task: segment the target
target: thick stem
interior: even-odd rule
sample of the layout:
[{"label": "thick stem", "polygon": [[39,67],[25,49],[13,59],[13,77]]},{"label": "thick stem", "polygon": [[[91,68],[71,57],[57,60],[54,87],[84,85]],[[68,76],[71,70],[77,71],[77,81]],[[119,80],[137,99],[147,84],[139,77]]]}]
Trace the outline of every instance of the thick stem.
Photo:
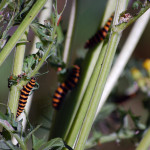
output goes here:
[{"label": "thick stem", "polygon": [[[72,91],[71,96],[66,100],[65,104],[59,112],[60,113],[57,113],[56,121],[53,123],[52,127],[52,131],[50,137],[51,138],[57,137],[57,136],[61,137],[68,143],[69,140],[69,145],[72,146],[75,140],[75,139],[71,138],[69,138],[71,129],[73,125],[73,122],[75,118],[77,112],[85,92],[88,85],[88,83],[92,74],[97,60],[101,51],[101,50],[103,44],[103,40],[96,48],[89,51],[88,52],[88,53],[84,62],[81,67],[81,75],[79,81],[79,85],[78,83],[77,88]],[[115,8],[115,2],[110,0],[109,0],[107,4],[102,23],[100,26],[100,28],[104,25],[112,13],[114,12]],[[78,131],[76,131],[77,133],[74,134],[76,139],[76,137]],[[104,53],[105,51],[106,50],[102,50]],[[80,117],[81,117],[84,115],[82,114]],[[60,124],[62,125],[60,129]],[[88,100],[87,103],[85,104],[88,104]],[[66,119],[63,119],[64,118]],[[79,123],[80,125],[80,122]]]},{"label": "thick stem", "polygon": [[[121,35],[122,34],[118,33],[112,31],[111,34],[106,52],[103,63],[100,62],[101,58],[102,60],[101,54],[98,60],[93,73],[87,89],[85,95],[86,95],[83,99],[83,103],[85,103],[87,99],[90,99],[90,104],[89,102],[88,108],[84,117],[84,120],[80,120],[82,123],[82,125],[78,134],[78,138],[76,140],[75,150],[83,150],[84,148],[84,146],[93,123],[96,112],[99,102],[99,97],[101,97],[106,80],[112,63],[116,49],[118,45]],[[126,6],[127,6],[128,0],[118,0],[115,14],[114,19],[113,25],[116,25],[117,22],[119,17],[120,13],[125,10]],[[76,118],[74,122],[74,127],[73,131],[77,130],[76,129],[77,124],[79,123],[79,119],[78,121],[79,116],[83,115],[82,112],[84,109],[84,104],[83,106],[81,105],[77,114]],[[94,86],[94,89],[91,90],[91,84],[95,85]],[[97,77],[97,73],[98,71],[98,75]],[[96,80],[96,85],[95,83]],[[90,95],[88,94],[91,93]],[[102,68],[101,66],[102,64]]]},{"label": "thick stem", "polygon": [[26,29],[30,24],[42,8],[47,0],[38,0],[31,9],[25,18],[19,26],[15,32],[6,45],[5,45],[0,54],[0,67],[2,64],[10,53],[14,47],[17,42],[20,38]]},{"label": "thick stem", "polygon": [[[22,73],[22,68],[23,64],[24,56],[26,45],[25,43],[20,43],[16,45],[16,50],[14,59],[13,74],[15,76],[17,76]],[[20,88],[19,90],[18,86],[14,85],[10,88],[10,92],[8,105],[11,111],[14,115],[15,118],[16,116],[16,114],[18,105],[18,101],[20,93]],[[28,31],[27,29],[21,38],[20,41],[27,41],[27,35]]]}]

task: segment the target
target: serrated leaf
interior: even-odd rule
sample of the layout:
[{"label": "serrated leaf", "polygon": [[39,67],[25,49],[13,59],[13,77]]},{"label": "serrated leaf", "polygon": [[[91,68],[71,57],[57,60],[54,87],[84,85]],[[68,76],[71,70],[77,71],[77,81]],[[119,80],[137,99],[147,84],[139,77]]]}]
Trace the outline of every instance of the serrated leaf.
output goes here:
[{"label": "serrated leaf", "polygon": [[32,136],[33,148],[34,150],[38,150],[41,146],[45,144],[45,143],[44,139],[39,139],[33,135]]}]

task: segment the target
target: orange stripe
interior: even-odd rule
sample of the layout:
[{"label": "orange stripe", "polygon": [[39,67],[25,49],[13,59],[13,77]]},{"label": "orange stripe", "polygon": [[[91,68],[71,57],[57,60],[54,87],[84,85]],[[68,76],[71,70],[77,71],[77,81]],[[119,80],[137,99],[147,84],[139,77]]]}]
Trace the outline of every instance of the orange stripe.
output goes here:
[{"label": "orange stripe", "polygon": [[106,25],[110,26],[111,24],[111,22],[107,22]]},{"label": "orange stripe", "polygon": [[30,82],[30,83],[33,87],[35,85],[35,81],[34,83]]},{"label": "orange stripe", "polygon": [[30,92],[31,90],[26,87],[26,85],[22,88],[24,88],[28,91]]},{"label": "orange stripe", "polygon": [[104,28],[107,32],[109,29],[109,27],[105,26],[104,27]]},{"label": "orange stripe", "polygon": [[20,97],[24,98],[28,98],[29,97],[22,94]]},{"label": "orange stripe", "polygon": [[27,102],[27,100],[19,99],[19,102]]},{"label": "orange stripe", "polygon": [[55,93],[54,96],[56,97],[61,98],[61,95],[57,93]]},{"label": "orange stripe", "polygon": [[23,110],[18,109],[17,112],[21,113]]},{"label": "orange stripe", "polygon": [[58,87],[57,90],[59,93],[63,93],[63,89],[60,87]]},{"label": "orange stripe", "polygon": [[[62,87],[67,89],[68,90],[70,89],[65,85],[67,84],[63,83],[61,85]],[[62,89],[64,93],[66,92]]]},{"label": "orange stripe", "polygon": [[31,88],[33,88],[33,86],[28,83],[27,86]]},{"label": "orange stripe", "polygon": [[57,103],[61,101],[60,100],[55,98],[53,98],[53,101]]},{"label": "orange stripe", "polygon": [[18,107],[18,109],[23,110],[24,110],[24,106],[22,109],[22,107]]},{"label": "orange stripe", "polygon": [[76,84],[78,82],[78,78],[73,78],[73,80]]},{"label": "orange stripe", "polygon": [[56,107],[59,105],[55,103],[54,104],[53,102],[53,106]]},{"label": "orange stripe", "polygon": [[22,92],[25,94],[30,94],[25,91],[24,90],[23,88],[21,91]]},{"label": "orange stripe", "polygon": [[102,32],[103,36],[106,37],[107,33],[108,32]]},{"label": "orange stripe", "polygon": [[24,106],[27,104],[20,103],[19,105]]}]

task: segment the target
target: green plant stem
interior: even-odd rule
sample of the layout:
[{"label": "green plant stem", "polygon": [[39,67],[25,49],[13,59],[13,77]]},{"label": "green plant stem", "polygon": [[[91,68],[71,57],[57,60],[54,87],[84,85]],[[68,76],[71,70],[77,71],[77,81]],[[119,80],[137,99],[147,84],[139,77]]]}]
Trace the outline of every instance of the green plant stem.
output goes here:
[{"label": "green plant stem", "polygon": [[[66,142],[69,137],[67,137],[70,132],[70,129],[73,123],[73,121],[77,112],[81,102],[84,95],[84,93],[88,85],[88,83],[92,74],[97,60],[101,51],[101,49],[103,45],[103,41],[94,49],[89,50],[83,64],[82,63],[81,70],[81,74],[77,88],[72,91],[71,93],[71,97],[69,96],[65,103],[65,104],[59,112],[59,113],[56,114],[56,117],[55,122],[52,123],[52,128],[50,138],[59,137],[63,138]],[[103,19],[102,20],[100,27],[102,27],[106,22],[114,10],[115,8],[115,4],[116,0],[115,1],[109,0],[107,4]],[[103,52],[106,50],[102,50]],[[60,125],[61,123],[61,127],[60,129]],[[87,102],[88,104],[88,101]]]},{"label": "green plant stem", "polygon": [[[36,67],[32,72],[29,77],[30,77],[34,76],[37,72],[38,73],[39,70],[48,56],[50,52],[53,45],[53,43],[51,43],[48,48],[41,60]],[[52,39],[56,38],[55,37],[57,25],[57,21],[56,19],[54,30],[52,34]]]},{"label": "green plant stem", "polygon": [[5,45],[0,54],[0,67],[2,64],[10,53],[12,49],[13,49],[15,45],[22,35],[26,29],[30,24],[42,8],[47,0],[37,0],[37,1],[31,9],[25,18],[19,26],[15,32],[6,45]]},{"label": "green plant stem", "polygon": [[[22,69],[24,57],[26,45],[25,43],[18,43],[16,46],[16,50],[14,60],[13,71],[13,75],[16,76],[17,76],[22,73]],[[18,105],[18,101],[20,93],[20,88],[19,90],[18,86],[14,85],[10,88],[10,92],[8,105],[11,111],[14,115],[15,118],[17,110]],[[28,28],[24,33],[20,40],[21,41],[27,41]]]},{"label": "green plant stem", "polygon": [[[111,34],[110,38],[104,59],[103,64],[102,64],[101,59],[103,59],[103,56],[100,55],[96,65],[87,89],[85,93],[85,96],[82,101],[83,101],[77,113],[70,135],[73,136],[72,133],[78,131],[78,138],[76,139],[75,150],[83,150],[86,141],[92,125],[96,112],[99,102],[99,97],[101,97],[104,86],[110,69],[116,50],[118,44],[120,39],[121,33],[111,32]],[[115,25],[117,22],[120,13],[125,10],[127,3],[127,1],[125,0],[118,0],[118,1],[115,14],[114,19],[113,25]],[[79,122],[83,123],[82,124],[80,127],[80,130],[78,130],[77,128]],[[88,105],[85,103],[88,99],[88,102],[90,98],[90,104],[89,102],[88,108],[84,106]],[[83,111],[86,111],[84,116],[84,113],[82,114]],[[80,119],[82,118],[79,116],[83,116],[84,119]]]},{"label": "green plant stem", "polygon": [[150,129],[148,129],[148,130],[144,136],[140,143],[136,149],[137,150],[148,150],[148,148],[150,145]]},{"label": "green plant stem", "polygon": [[[66,141],[70,146],[73,146],[77,136],[78,132],[80,129],[82,125],[87,109],[90,102],[89,96],[90,98],[92,95],[92,91],[96,83],[96,79],[95,81],[89,83],[87,88],[85,92],[83,97],[82,102],[80,105],[79,109],[72,124],[70,131],[68,134]],[[102,49],[101,53],[99,55],[99,65],[98,69],[97,66],[95,69],[96,73],[94,75],[92,74],[91,80],[96,78],[97,77],[100,70],[100,67],[103,61],[103,57],[104,57],[107,46],[107,43]],[[82,116],[81,114],[82,111]]]}]

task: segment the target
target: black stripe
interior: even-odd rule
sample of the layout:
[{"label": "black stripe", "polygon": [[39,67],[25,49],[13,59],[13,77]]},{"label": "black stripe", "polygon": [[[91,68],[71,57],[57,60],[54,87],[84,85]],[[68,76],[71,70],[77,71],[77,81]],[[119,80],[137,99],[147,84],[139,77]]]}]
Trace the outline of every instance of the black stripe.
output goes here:
[{"label": "black stripe", "polygon": [[104,26],[107,26],[109,28],[111,26],[107,24]]},{"label": "black stripe", "polygon": [[31,88],[28,86],[29,82],[26,86],[29,90],[30,88],[30,92],[33,87],[30,83],[31,87],[32,86]]},{"label": "black stripe", "polygon": [[21,103],[22,104],[26,104],[27,102],[28,101],[24,102],[20,100],[19,101],[19,105]]},{"label": "black stripe", "polygon": [[76,83],[73,78],[70,78],[69,80],[75,87]]},{"label": "black stripe", "polygon": [[23,106],[19,104],[19,107],[24,108],[26,106]]},{"label": "black stripe", "polygon": [[22,89],[28,93],[30,93],[31,90],[29,89],[28,91],[25,87]]},{"label": "black stripe", "polygon": [[27,100],[28,98],[29,97],[24,98],[24,96],[23,98],[21,94],[20,97],[20,99]]},{"label": "black stripe", "polygon": [[29,96],[29,92],[28,94],[26,94],[22,91],[21,90],[21,95]]},{"label": "black stripe", "polygon": [[71,91],[72,87],[72,86],[68,81],[67,79],[66,85]]},{"label": "black stripe", "polygon": [[102,32],[103,31],[107,33],[108,31],[104,28],[106,27],[102,28]]},{"label": "black stripe", "polygon": [[60,97],[53,96],[53,98],[58,99],[60,101],[62,98],[62,96]]},{"label": "black stripe", "polygon": [[63,87],[61,83],[60,88],[66,93],[68,90],[66,86],[66,82],[65,84],[65,87]]},{"label": "black stripe", "polygon": [[74,78],[78,78],[79,80],[79,76],[77,76],[74,74],[70,77]]},{"label": "black stripe", "polygon": [[104,36],[102,31],[99,32],[99,33],[103,39],[106,37]]}]

